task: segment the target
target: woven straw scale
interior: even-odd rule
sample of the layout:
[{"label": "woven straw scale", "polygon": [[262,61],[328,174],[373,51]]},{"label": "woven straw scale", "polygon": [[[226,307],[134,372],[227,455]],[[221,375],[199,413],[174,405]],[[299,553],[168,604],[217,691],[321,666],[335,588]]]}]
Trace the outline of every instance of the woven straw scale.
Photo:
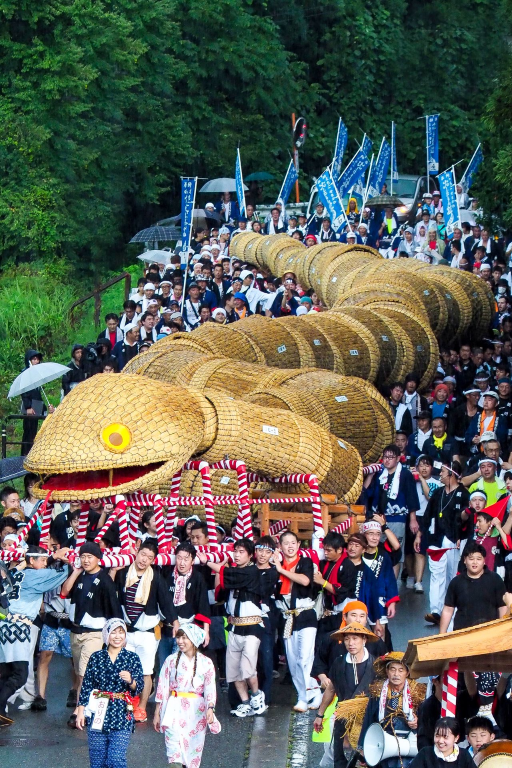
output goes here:
[{"label": "woven straw scale", "polygon": [[205,390],[205,395],[192,388],[176,387],[147,377],[127,374],[118,376],[94,376],[74,388],[43,426],[25,463],[27,469],[42,475],[43,485],[36,490],[40,498],[53,489],[52,498],[57,501],[98,498],[137,491],[149,492],[162,487],[190,458],[199,457],[213,463],[229,456],[244,461],[250,470],[268,476],[296,473],[316,474],[322,491],[344,497],[350,502],[357,501],[362,485],[362,461],[357,449],[309,420],[290,411],[264,407],[234,399],[217,390]]},{"label": "woven straw scale", "polygon": [[[80,499],[161,488],[188,459],[200,456],[211,462],[230,457],[244,460],[249,469],[269,476],[297,472],[317,474],[322,490],[355,502],[362,486],[362,461],[374,461],[392,437],[395,428],[389,407],[371,384],[383,387],[412,370],[420,373],[423,387],[428,386],[438,360],[437,338],[444,344],[480,332],[493,312],[493,298],[487,286],[469,273],[400,260],[400,264],[385,261],[371,248],[330,243],[307,249],[299,242],[292,243],[287,235],[265,236],[243,233],[234,238],[231,253],[269,273],[295,272],[302,287],[312,286],[332,311],[271,321],[257,315],[227,326],[210,323],[189,334],[173,334],[127,365],[120,377],[95,377],[77,386],[44,424],[26,462],[27,469],[43,474],[109,471],[113,485],[54,492],[54,499]],[[106,449],[101,430],[120,422],[128,429],[131,444],[121,453]],[[132,480],[121,474],[122,467],[150,468]]]},{"label": "woven straw scale", "polygon": [[359,450],[365,463],[370,463],[378,459],[383,447],[392,440],[394,433],[394,422],[392,414],[385,400],[372,385],[359,378],[342,376],[315,368],[279,369],[257,365],[206,355],[202,360],[195,358],[186,364],[182,351],[176,360],[167,339],[159,343],[160,353],[148,366],[142,358],[134,358],[124,370],[136,374],[138,361],[143,365],[145,376],[201,390],[214,389],[236,398],[243,398],[261,390],[272,391],[275,396],[260,404],[277,404],[277,390],[285,389],[286,404],[276,405],[281,408],[287,408],[300,415],[305,415],[305,402],[310,410],[308,417],[314,424],[325,425],[325,413],[329,420],[329,430],[340,439],[346,439]]}]

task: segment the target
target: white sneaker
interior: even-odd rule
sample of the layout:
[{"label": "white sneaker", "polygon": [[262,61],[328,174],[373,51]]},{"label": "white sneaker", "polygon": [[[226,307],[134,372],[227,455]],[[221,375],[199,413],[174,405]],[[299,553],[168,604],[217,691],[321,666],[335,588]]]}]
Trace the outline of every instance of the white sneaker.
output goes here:
[{"label": "white sneaker", "polygon": [[240,703],[236,709],[231,710],[231,714],[239,718],[243,718],[254,715],[254,711],[251,705],[244,703]]},{"label": "white sneaker", "polygon": [[421,582],[418,582],[414,584],[414,591],[417,593],[424,593],[424,589]]},{"label": "white sneaker", "polygon": [[323,696],[323,694],[320,688],[315,690],[313,698],[308,702],[308,707],[310,710],[314,710],[318,709],[321,703]]},{"label": "white sneaker", "polygon": [[23,701],[22,703],[17,706],[19,707],[17,707],[19,711],[23,711],[30,710],[31,708],[32,702],[30,701]]},{"label": "white sneaker", "polygon": [[413,589],[415,585],[414,577],[407,577],[406,582],[406,588],[409,589]]},{"label": "white sneaker", "polygon": [[258,715],[264,713],[268,707],[266,707],[265,702],[265,697],[263,692],[259,691],[256,695],[251,696],[250,703],[254,714]]},{"label": "white sneaker", "polygon": [[308,706],[307,702],[300,701],[299,700],[293,708],[293,710],[300,713],[304,713],[308,711]]}]

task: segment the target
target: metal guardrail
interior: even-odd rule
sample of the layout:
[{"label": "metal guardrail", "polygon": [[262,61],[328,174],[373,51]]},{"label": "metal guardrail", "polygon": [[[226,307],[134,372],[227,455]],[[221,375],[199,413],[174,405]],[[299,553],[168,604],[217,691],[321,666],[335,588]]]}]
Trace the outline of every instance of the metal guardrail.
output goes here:
[{"label": "metal guardrail", "polygon": [[0,471],[0,484],[6,483],[18,478],[23,477],[26,473],[23,464],[26,457],[22,456],[7,457],[7,446],[22,446],[22,441],[8,440],[8,422],[12,420],[39,420],[43,417],[28,415],[17,414],[8,416],[2,421],[1,430],[1,448]]},{"label": "metal guardrail", "polygon": [[125,280],[124,297],[125,302],[129,298],[131,285],[131,274],[125,271],[105,283],[98,286],[91,292],[71,305],[69,312],[70,316],[72,316],[73,310],[90,299],[94,298],[94,325],[99,325],[101,313],[101,293],[122,280]]}]

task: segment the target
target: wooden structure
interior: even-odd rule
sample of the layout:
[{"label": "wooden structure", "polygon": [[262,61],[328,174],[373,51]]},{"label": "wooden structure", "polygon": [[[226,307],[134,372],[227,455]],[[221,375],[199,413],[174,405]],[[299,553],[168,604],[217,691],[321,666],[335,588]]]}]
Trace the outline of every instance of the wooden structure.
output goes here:
[{"label": "wooden structure", "polygon": [[409,641],[403,661],[409,666],[411,677],[443,675],[442,716],[455,716],[458,671],[473,671],[482,672],[486,671],[512,673],[512,614],[500,619],[453,632],[421,638]]},{"label": "wooden structure", "polygon": [[[283,521],[289,522],[287,527],[303,539],[311,539],[313,531],[313,519],[310,505],[302,503],[293,504],[284,502],[276,509],[271,507],[277,507],[276,502],[280,498],[286,498],[286,494],[282,494],[272,491],[272,498],[258,504],[258,515],[255,521],[261,531],[262,535],[267,535],[273,524]],[[361,505],[350,505],[337,503],[336,496],[328,494],[321,494],[321,508],[322,526],[325,532],[344,524],[343,533],[350,534],[359,530],[359,525],[365,521],[365,507]],[[265,499],[266,491],[252,490],[250,494],[250,499]]]}]

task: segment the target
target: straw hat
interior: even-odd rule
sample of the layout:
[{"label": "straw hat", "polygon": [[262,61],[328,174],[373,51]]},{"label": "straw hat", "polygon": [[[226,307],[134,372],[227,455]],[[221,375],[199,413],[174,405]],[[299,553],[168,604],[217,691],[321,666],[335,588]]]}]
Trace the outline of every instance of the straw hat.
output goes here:
[{"label": "straw hat", "polygon": [[407,664],[405,664],[403,660],[405,655],[404,652],[392,651],[376,659],[373,666],[375,671],[378,676],[383,677],[386,675],[386,669],[389,664],[394,662],[399,663],[406,667],[409,674],[409,668]]},{"label": "straw hat", "polygon": [[378,636],[361,624],[357,622],[353,622],[339,629],[330,635],[331,638],[337,640],[342,640],[347,635],[360,635],[371,641],[378,641]]}]

